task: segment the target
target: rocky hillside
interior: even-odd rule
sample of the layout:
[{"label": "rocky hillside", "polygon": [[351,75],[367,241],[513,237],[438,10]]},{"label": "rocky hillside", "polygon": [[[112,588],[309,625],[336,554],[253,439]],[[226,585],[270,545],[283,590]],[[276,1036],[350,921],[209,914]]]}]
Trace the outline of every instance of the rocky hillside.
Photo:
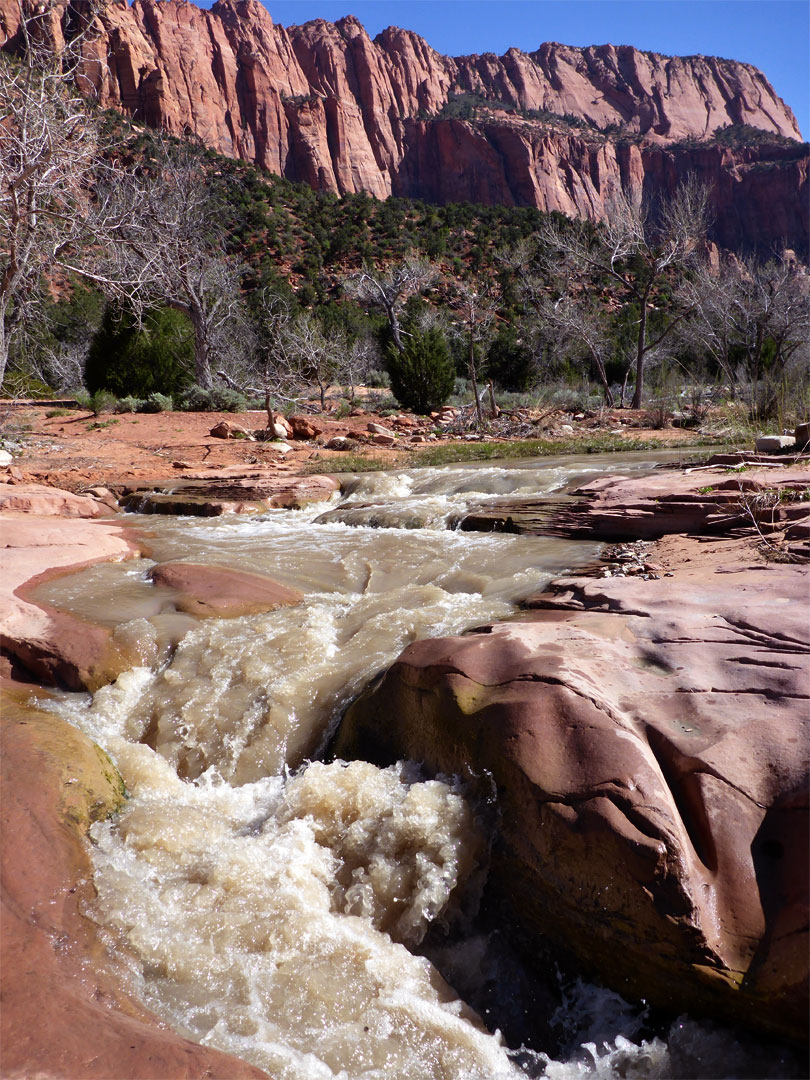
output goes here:
[{"label": "rocky hillside", "polygon": [[[209,11],[179,0],[117,0],[105,10],[87,71],[98,86],[101,103],[179,135],[192,132],[226,155],[251,161],[285,177],[342,194],[364,190],[382,199],[392,194],[443,203],[458,200],[530,206],[598,219],[616,186],[669,191],[685,173],[695,172],[715,189],[717,240],[727,246],[769,246],[782,240],[803,251],[808,245],[807,155],[794,116],[761,72],[747,64],[704,56],[673,58],[610,45],[578,49],[550,42],[529,55],[512,48],[505,54],[449,58],[434,51],[414,33],[391,27],[372,40],[353,16],[333,24],[320,20],[284,29],[257,0],[219,0]],[[0,0],[0,20],[12,42],[19,18],[17,0]],[[742,133],[737,139],[717,140],[718,129]]]}]

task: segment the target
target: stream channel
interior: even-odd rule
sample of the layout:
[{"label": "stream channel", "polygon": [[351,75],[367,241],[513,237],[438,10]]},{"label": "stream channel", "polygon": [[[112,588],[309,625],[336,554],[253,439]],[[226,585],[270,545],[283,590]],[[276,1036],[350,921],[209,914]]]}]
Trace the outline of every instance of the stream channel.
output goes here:
[{"label": "stream channel", "polygon": [[[130,797],[118,818],[92,827],[97,900],[93,916],[126,960],[130,991],[182,1034],[250,1061],[280,1080],[493,1080],[526,1077],[779,1077],[798,1075],[789,1054],[692,1017],[653,1026],[642,1009],[569,973],[531,970],[511,948],[502,929],[477,917],[495,808],[462,778],[426,778],[412,761],[384,770],[363,762],[329,762],[327,745],[349,701],[414,638],[451,634],[514,613],[516,604],[551,579],[594,559],[598,544],[526,536],[461,532],[451,527],[467,510],[496,497],[561,493],[575,480],[651,469],[663,456],[628,454],[470,465],[348,476],[330,505],[213,519],[128,516],[146,534],[150,558],[103,564],[46,583],[37,596],[114,628],[117,638],[137,647],[144,663],[93,695],[64,693],[45,702],[105,747],[124,777]],[[177,612],[145,575],[156,561],[206,562],[264,574],[305,593],[304,604],[253,617],[197,620]]]}]

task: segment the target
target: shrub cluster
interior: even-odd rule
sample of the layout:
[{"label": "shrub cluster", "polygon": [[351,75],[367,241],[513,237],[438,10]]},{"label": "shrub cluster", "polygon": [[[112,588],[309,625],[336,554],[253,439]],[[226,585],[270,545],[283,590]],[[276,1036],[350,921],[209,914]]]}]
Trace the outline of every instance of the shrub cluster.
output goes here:
[{"label": "shrub cluster", "polygon": [[193,384],[182,392],[177,401],[177,406],[180,411],[205,412],[230,412],[234,413],[247,411],[251,404],[244,395],[226,386],[216,385],[209,389],[205,389]]}]

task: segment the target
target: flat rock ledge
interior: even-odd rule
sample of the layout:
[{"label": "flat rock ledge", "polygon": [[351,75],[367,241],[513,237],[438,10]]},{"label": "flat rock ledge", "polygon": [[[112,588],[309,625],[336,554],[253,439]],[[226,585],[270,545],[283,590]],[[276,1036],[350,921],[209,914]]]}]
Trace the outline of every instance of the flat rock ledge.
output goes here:
[{"label": "flat rock ledge", "polygon": [[668,469],[653,472],[643,477],[608,476],[598,478],[572,491],[569,496],[540,499],[525,498],[497,501],[469,513],[459,525],[465,531],[500,531],[619,541],[652,540],[674,533],[721,535],[751,526],[753,513],[765,525],[802,522],[810,517],[810,503],[799,496],[810,481],[810,464],[777,464],[767,468],[756,462],[742,472],[720,464],[680,471]]},{"label": "flat rock ledge", "polygon": [[149,575],[154,583],[170,590],[177,610],[199,617],[230,618],[273,611],[281,607],[297,605],[303,601],[303,593],[279,583],[265,576],[225,567],[177,562],[158,564],[152,568]]},{"label": "flat rock ledge", "polygon": [[24,673],[42,683],[73,689],[95,689],[111,681],[136,662],[134,656],[116,641],[111,631],[53,607],[37,604],[30,599],[30,592],[38,584],[52,576],[102,561],[128,558],[138,554],[137,546],[122,527],[93,519],[103,514],[109,516],[109,509],[94,499],[46,488],[40,492],[27,489],[15,504],[15,512],[4,511],[0,522],[0,650],[4,663],[2,674]]},{"label": "flat rock ledge", "polygon": [[279,475],[278,470],[223,470],[215,477],[207,473],[191,474],[182,481],[163,489],[134,489],[123,493],[120,502],[123,509],[146,514],[171,514],[193,516],[219,516],[232,513],[260,513],[275,508],[298,509],[315,502],[328,501],[341,484],[334,477],[322,475],[298,477]]},{"label": "flat rock ledge", "polygon": [[334,752],[386,764],[406,756],[422,761],[431,774],[491,773],[498,790],[501,816],[489,886],[537,955],[560,948],[607,986],[673,1013],[697,1010],[795,1040],[808,1038],[808,766],[810,686],[806,567],[764,562],[752,543],[674,539],[687,547],[673,578],[560,579],[531,601],[531,612],[465,635],[417,642],[348,710]]},{"label": "flat rock ledge", "polygon": [[126,1077],[130,1080],[213,1080],[267,1080],[265,1073],[226,1054],[192,1043],[169,1029],[124,992],[126,962],[107,953],[95,924],[84,914],[93,904],[92,869],[84,838],[90,824],[113,813],[125,798],[122,780],[105,754],[80,732],[52,714],[24,705],[7,693],[0,725],[2,748],[0,759],[2,850],[0,854],[3,994],[0,1012],[0,1074],[7,1080],[107,1080]]}]

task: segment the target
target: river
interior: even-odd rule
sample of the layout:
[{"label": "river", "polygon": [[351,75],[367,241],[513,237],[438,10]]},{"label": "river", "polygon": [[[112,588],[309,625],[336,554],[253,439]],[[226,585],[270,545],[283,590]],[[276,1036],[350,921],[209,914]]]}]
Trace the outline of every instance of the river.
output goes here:
[{"label": "river", "polygon": [[[98,922],[127,964],[131,991],[182,1034],[245,1058],[280,1080],[494,1080],[498,1078],[799,1076],[791,1054],[691,1017],[655,1026],[643,1009],[574,976],[526,969],[500,929],[477,918],[495,813],[484,778],[426,778],[412,761],[387,769],[327,760],[328,742],[350,700],[416,637],[451,634],[514,612],[516,603],[552,578],[594,559],[597,544],[532,537],[456,532],[450,527],[468,508],[505,495],[561,493],[575,478],[653,468],[651,456],[622,455],[361,474],[348,478],[330,506],[217,519],[138,517],[150,558],[99,565],[41,586],[40,598],[114,627],[117,638],[137,647],[143,663],[95,694],[60,694],[46,702],[107,749],[123,775],[130,797],[116,820],[92,827]],[[203,562],[251,570],[303,591],[305,603],[263,615],[199,621],[176,612],[145,575],[155,561]]]}]

